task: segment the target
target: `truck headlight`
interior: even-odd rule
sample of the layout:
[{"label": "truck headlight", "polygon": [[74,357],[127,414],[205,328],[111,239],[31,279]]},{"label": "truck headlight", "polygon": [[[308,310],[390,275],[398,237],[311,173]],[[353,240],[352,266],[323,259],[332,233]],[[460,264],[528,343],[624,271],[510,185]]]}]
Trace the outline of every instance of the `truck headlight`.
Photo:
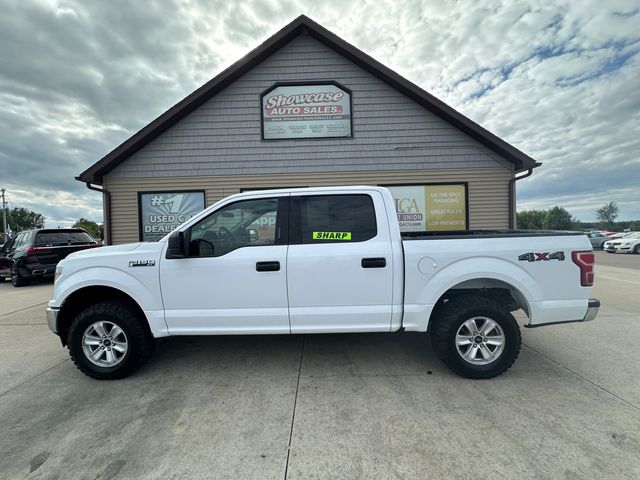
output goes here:
[{"label": "truck headlight", "polygon": [[54,282],[57,281],[62,274],[62,268],[58,266],[55,271],[54,278]]}]

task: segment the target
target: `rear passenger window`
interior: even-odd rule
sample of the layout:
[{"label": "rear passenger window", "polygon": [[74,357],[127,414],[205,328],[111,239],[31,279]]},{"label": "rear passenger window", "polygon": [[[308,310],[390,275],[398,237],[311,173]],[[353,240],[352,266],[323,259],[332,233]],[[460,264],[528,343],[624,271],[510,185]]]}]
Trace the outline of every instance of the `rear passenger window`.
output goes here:
[{"label": "rear passenger window", "polygon": [[17,236],[16,241],[14,247],[15,249],[20,248],[26,245],[27,241],[28,233],[22,233]]},{"label": "rear passenger window", "polygon": [[305,244],[322,243],[339,243],[360,242],[368,240],[377,235],[377,230],[374,205],[370,195],[324,195],[300,197],[301,235],[301,243]]}]

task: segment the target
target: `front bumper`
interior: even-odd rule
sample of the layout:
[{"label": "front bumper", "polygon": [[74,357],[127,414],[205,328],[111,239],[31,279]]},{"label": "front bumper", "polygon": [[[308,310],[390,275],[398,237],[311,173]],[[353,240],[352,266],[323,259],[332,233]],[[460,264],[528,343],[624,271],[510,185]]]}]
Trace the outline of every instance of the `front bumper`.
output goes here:
[{"label": "front bumper", "polygon": [[46,313],[47,323],[51,331],[57,334],[59,333],[58,330],[57,318],[60,310],[56,308],[46,307]]}]

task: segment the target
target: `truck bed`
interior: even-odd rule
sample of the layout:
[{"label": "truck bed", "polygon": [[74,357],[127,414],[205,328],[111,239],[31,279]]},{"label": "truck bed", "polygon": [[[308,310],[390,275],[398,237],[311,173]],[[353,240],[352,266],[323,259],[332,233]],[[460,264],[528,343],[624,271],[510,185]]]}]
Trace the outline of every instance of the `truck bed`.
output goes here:
[{"label": "truck bed", "polygon": [[484,238],[527,237],[573,236],[586,235],[582,232],[570,231],[555,231],[533,230],[465,230],[463,231],[413,232],[401,232],[402,240],[407,240],[450,239],[467,238],[471,239],[476,238]]}]

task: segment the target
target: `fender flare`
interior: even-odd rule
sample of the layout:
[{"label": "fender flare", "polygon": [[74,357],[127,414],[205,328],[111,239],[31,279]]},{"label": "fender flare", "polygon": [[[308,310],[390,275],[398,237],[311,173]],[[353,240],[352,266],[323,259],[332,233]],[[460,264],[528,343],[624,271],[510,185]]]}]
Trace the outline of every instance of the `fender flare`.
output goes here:
[{"label": "fender flare", "polygon": [[62,308],[66,300],[76,292],[88,287],[106,287],[114,289],[131,298],[142,310],[153,337],[160,337],[169,335],[165,319],[162,301],[158,294],[159,290],[153,290],[132,275],[116,268],[105,266],[92,266],[75,271],[67,277],[63,275],[55,285],[55,298],[59,300],[60,304],[54,307]]},{"label": "fender flare", "polygon": [[426,331],[434,308],[443,295],[461,283],[472,280],[487,279],[504,282],[520,292],[529,306],[532,302],[541,297],[542,293],[541,288],[531,275],[526,270],[519,266],[500,258],[492,257],[474,257],[460,260],[453,262],[426,279],[424,284],[417,296],[417,311],[421,310],[420,315],[411,322],[411,330]]}]

